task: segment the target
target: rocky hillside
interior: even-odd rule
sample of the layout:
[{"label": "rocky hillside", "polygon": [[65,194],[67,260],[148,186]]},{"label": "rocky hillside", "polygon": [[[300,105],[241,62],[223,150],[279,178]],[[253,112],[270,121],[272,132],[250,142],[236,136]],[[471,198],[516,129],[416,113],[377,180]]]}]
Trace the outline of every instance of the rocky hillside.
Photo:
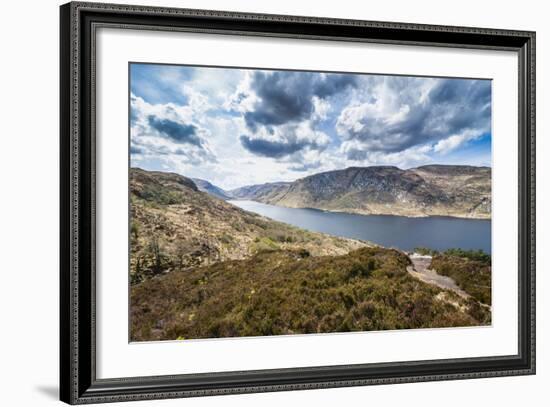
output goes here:
[{"label": "rocky hillside", "polygon": [[224,200],[233,199],[227,192],[220,188],[205,180],[196,178],[192,178],[192,180],[200,191],[209,193],[209,194]]},{"label": "rocky hillside", "polygon": [[248,199],[271,204],[289,207],[306,207],[363,214],[384,214],[410,216],[431,216],[436,215],[475,218],[491,218],[491,168],[487,167],[430,165],[406,170],[391,166],[351,167],[346,169],[315,174],[289,183],[276,184],[275,188],[266,183],[260,188],[242,188],[237,191],[239,199]]},{"label": "rocky hillside", "polygon": [[464,299],[451,292],[434,287],[417,280],[405,271],[410,262],[406,255],[394,250],[379,248],[362,248],[345,255],[309,257],[305,252],[289,250],[261,252],[245,260],[235,260],[192,269],[175,271],[145,281],[132,287],[131,298],[131,341],[185,339],[360,331],[419,328],[474,326],[490,324],[490,312],[482,307],[473,299]]},{"label": "rocky hillside", "polygon": [[135,284],[152,277],[175,270],[184,270],[230,260],[244,259],[259,252],[279,250],[291,250],[302,251],[313,256],[346,254],[351,250],[367,246],[367,242],[335,237],[307,231],[248,212],[199,190],[192,180],[177,174],[160,172],[151,172],[134,168],[130,169],[130,192],[131,208],[130,242],[131,248],[130,265],[131,281]]},{"label": "rocky hillside", "polygon": [[249,199],[267,203],[268,202],[275,202],[283,198],[292,184],[289,182],[276,182],[274,183],[269,183],[246,186],[229,191],[229,193],[233,199]]}]

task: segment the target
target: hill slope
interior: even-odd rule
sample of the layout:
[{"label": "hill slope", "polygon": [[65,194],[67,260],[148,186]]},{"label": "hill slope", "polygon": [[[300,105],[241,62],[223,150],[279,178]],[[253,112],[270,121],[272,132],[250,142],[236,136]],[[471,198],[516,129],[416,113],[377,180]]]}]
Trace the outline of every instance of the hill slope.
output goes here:
[{"label": "hill slope", "polygon": [[131,303],[132,321],[131,340],[187,339],[197,338],[293,334],[482,325],[490,323],[490,314],[472,300],[464,300],[453,293],[430,286],[415,279],[407,273],[406,268],[410,261],[403,253],[383,248],[362,248],[346,255],[334,256],[308,257],[294,251],[262,252],[246,260],[232,261],[186,271],[178,271],[148,280],[132,288]]},{"label": "hill slope", "polygon": [[251,188],[241,188],[239,198],[288,207],[305,207],[363,214],[382,214],[412,216],[431,216],[435,215],[476,218],[491,218],[491,169],[486,167],[431,165],[405,170],[390,166],[352,167],[346,169],[315,174],[277,187],[276,193],[272,189],[267,191],[268,183],[263,189]]},{"label": "hill slope", "polygon": [[313,256],[345,254],[351,250],[366,246],[367,242],[335,237],[307,231],[248,212],[199,190],[191,179],[173,173],[151,172],[131,167],[130,172],[131,225],[130,235],[131,245],[130,267],[131,279],[135,283],[162,273],[230,260],[243,259],[260,251],[285,249],[304,250]]},{"label": "hill slope", "polygon": [[192,178],[192,180],[200,191],[209,193],[209,194],[224,200],[228,200],[232,198],[229,193],[221,188],[214,185],[208,181],[201,179],[196,178]]},{"label": "hill slope", "polygon": [[268,202],[274,202],[282,199],[287,192],[292,183],[288,182],[276,182],[274,183],[267,183],[247,186],[235,189],[230,191],[231,196],[235,199],[251,199],[267,203]]}]

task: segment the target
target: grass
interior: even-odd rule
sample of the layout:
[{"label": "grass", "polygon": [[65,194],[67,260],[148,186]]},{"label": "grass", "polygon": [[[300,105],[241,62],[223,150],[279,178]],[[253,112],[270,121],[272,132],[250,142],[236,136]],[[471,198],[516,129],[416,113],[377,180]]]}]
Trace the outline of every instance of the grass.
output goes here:
[{"label": "grass", "polygon": [[262,238],[257,237],[251,245],[251,252],[254,253],[279,250],[279,245],[271,239],[268,237],[260,237]]}]

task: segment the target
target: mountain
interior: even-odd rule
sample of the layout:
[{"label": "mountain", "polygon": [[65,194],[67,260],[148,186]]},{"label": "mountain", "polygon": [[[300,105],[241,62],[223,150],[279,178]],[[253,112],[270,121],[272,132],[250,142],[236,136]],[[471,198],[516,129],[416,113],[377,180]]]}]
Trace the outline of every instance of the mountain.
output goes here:
[{"label": "mountain", "polygon": [[277,201],[282,198],[289,188],[292,183],[288,182],[276,182],[272,183],[266,183],[246,186],[228,191],[234,199],[249,199],[264,202]]},{"label": "mountain", "polygon": [[285,250],[303,251],[313,256],[346,254],[351,250],[371,245],[366,242],[307,231],[248,212],[199,190],[194,181],[179,174],[147,171],[137,168],[130,168],[130,207],[131,213],[130,238],[131,242],[130,273],[132,282],[136,283],[155,276],[177,270],[184,270],[226,261],[243,259],[262,251]]},{"label": "mountain", "polygon": [[[304,230],[248,212],[199,190],[194,180],[173,173],[153,172],[130,168],[130,335],[132,341],[339,332],[393,329],[474,326],[490,324],[491,313],[471,297],[463,298],[454,293],[418,280],[407,271],[412,262],[406,254],[397,250],[377,247],[367,242],[331,236]],[[487,264],[462,258],[466,253],[458,252],[438,259],[433,266],[454,277],[464,290],[484,296],[491,275]],[[475,276],[478,272],[485,274],[480,287]]]},{"label": "mountain", "polygon": [[201,179],[196,178],[192,178],[192,180],[196,185],[200,191],[206,192],[212,195],[221,199],[226,200],[232,199],[232,196],[226,191],[221,188],[214,185],[208,181]]},{"label": "mountain", "polygon": [[351,167],[346,169],[319,173],[288,183],[280,183],[275,188],[265,183],[262,189],[256,186],[240,188],[239,199],[247,199],[275,205],[298,208],[308,207],[331,211],[337,211],[364,214],[376,214],[399,215],[416,217],[433,215],[488,219],[491,215],[491,168],[487,167],[437,165],[428,165],[405,170],[392,166]]}]

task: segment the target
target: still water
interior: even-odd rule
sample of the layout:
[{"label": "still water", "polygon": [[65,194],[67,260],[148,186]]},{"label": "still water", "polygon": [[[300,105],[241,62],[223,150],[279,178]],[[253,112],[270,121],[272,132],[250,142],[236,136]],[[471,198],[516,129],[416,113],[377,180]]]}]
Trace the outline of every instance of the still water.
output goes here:
[{"label": "still water", "polygon": [[386,247],[392,247],[408,251],[418,247],[426,247],[438,250],[443,250],[451,248],[474,249],[480,249],[491,254],[491,220],[466,219],[436,216],[420,218],[412,218],[400,216],[382,215],[362,215],[324,211],[315,209],[289,208],[265,204],[253,201],[231,200],[229,202],[243,209],[311,231],[321,232],[333,235],[370,241]]}]

